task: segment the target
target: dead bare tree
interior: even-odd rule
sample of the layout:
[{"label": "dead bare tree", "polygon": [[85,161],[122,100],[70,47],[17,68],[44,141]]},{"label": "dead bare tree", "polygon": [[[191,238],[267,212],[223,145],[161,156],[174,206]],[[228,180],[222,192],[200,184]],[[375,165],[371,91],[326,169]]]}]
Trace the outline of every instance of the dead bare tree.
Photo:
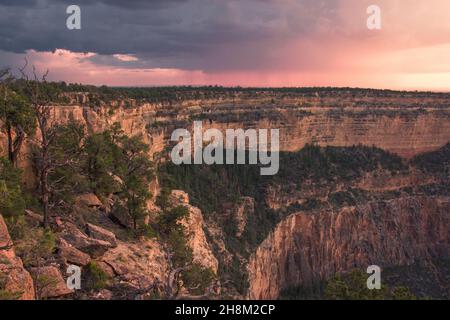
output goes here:
[{"label": "dead bare tree", "polygon": [[39,134],[36,138],[36,167],[38,174],[40,194],[43,212],[43,224],[45,228],[49,228],[49,200],[51,192],[49,185],[49,173],[51,169],[50,148],[52,141],[55,136],[55,131],[51,129],[55,122],[51,120],[52,115],[51,96],[47,87],[46,89],[47,81],[48,69],[42,76],[38,76],[34,65],[32,68],[32,80],[26,73],[28,62],[25,58],[25,65],[19,70],[23,78],[38,127]]},{"label": "dead bare tree", "polygon": [[166,296],[168,300],[176,299],[179,293],[179,285],[178,287],[179,279],[179,275],[180,275],[182,271],[186,269],[185,267],[181,268],[177,268],[171,271],[168,277],[166,287]]}]

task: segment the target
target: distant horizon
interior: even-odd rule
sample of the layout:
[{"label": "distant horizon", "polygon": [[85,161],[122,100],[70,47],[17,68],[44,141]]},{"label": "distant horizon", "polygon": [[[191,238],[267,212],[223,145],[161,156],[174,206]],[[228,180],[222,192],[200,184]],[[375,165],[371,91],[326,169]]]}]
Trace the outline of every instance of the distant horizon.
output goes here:
[{"label": "distant horizon", "polygon": [[138,86],[119,86],[97,85],[93,86],[99,87],[104,86],[112,88],[163,88],[186,87],[198,88],[213,87],[218,87],[230,89],[236,88],[245,89],[337,89],[342,90],[346,89],[357,90],[370,90],[385,91],[400,92],[423,93],[441,93],[445,94],[450,93],[450,89],[440,89],[432,90],[424,89],[397,89],[387,88],[365,87],[358,87],[336,86],[329,86],[325,85],[321,86],[272,86],[268,87],[260,86],[246,86],[238,85],[234,86],[230,85],[221,85],[215,84],[207,85],[192,85],[160,85]]},{"label": "distant horizon", "polygon": [[386,91],[397,92],[420,93],[450,94],[450,89],[435,90],[421,89],[401,89],[385,88],[365,87],[331,86],[327,85],[319,86],[253,86],[231,85],[209,84],[187,84],[165,85],[129,85],[131,86],[123,85],[118,85],[96,84],[74,82],[61,80],[48,81],[50,82],[59,83],[64,82],[68,85],[74,85],[93,86],[98,88],[102,87],[115,88],[119,89],[122,88],[176,88],[208,88],[213,87],[228,89],[269,89],[320,89],[334,89],[343,90],[347,89],[352,90],[367,90]]}]

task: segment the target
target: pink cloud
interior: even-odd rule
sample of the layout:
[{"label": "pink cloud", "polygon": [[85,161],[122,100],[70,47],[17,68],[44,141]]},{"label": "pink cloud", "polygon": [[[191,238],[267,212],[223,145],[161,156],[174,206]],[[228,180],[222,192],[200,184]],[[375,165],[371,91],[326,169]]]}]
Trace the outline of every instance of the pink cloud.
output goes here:
[{"label": "pink cloud", "polygon": [[[365,8],[374,1],[362,0],[343,0],[339,2],[336,22],[324,20],[317,32],[278,38],[243,44],[240,48],[227,47],[227,44],[219,44],[209,49],[216,65],[222,61],[235,67],[225,68],[186,70],[175,68],[131,68],[127,63],[140,62],[138,55],[112,54],[116,61],[121,62],[120,66],[94,63],[96,53],[78,53],[60,49],[53,52],[27,51],[28,60],[41,70],[50,69],[50,79],[99,85],[126,86],[171,85],[190,85],[291,86],[351,86],[402,89],[425,89],[450,91],[450,20],[448,16],[450,9],[450,2],[446,0],[436,0],[429,2],[418,0],[380,0],[376,1],[382,10],[382,31],[370,31],[365,27],[367,16]],[[288,27],[279,27],[281,31]],[[253,67],[246,67],[249,62]]]}]

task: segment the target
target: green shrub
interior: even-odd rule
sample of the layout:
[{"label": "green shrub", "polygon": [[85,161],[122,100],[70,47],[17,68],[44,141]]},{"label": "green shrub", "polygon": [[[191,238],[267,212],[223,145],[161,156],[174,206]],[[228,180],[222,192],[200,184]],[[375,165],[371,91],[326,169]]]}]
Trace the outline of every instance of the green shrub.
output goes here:
[{"label": "green shrub", "polygon": [[214,272],[209,268],[204,268],[200,265],[194,263],[189,269],[182,274],[183,281],[186,288],[190,288],[193,294],[201,294],[205,293],[205,291],[211,284],[215,277]]},{"label": "green shrub", "polygon": [[110,281],[110,278],[108,274],[102,269],[99,266],[96,261],[92,261],[85,267],[86,269],[86,286],[88,289],[92,289],[97,290],[102,289],[108,286]]},{"label": "green shrub", "polygon": [[360,270],[355,269],[344,275],[337,275],[332,279],[328,281],[325,290],[325,298],[332,300],[412,300],[417,299],[407,287],[391,287],[382,284],[381,290],[369,290],[367,287],[367,281],[368,275]]},{"label": "green shrub", "polygon": [[25,208],[25,200],[22,192],[21,185],[21,170],[14,168],[10,162],[4,158],[0,158],[0,211],[5,217],[12,216],[23,215]]},{"label": "green shrub", "polygon": [[3,300],[17,300],[21,297],[22,293],[23,292],[12,292],[10,291],[5,289],[7,279],[6,275],[2,274],[0,274],[0,301]]}]

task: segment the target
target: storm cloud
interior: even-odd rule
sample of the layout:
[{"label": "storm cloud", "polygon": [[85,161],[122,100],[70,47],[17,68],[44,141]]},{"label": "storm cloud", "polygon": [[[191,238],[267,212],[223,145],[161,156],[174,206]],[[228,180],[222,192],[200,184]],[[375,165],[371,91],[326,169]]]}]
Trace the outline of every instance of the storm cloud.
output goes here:
[{"label": "storm cloud", "polygon": [[[317,32],[332,31],[331,25],[337,22],[337,0],[325,1],[304,0],[298,1],[251,0],[242,1],[198,0],[121,1],[117,0],[77,1],[82,13],[82,30],[68,30],[64,24],[67,18],[66,7],[74,1],[27,0],[27,7],[21,2],[8,1],[0,1],[0,50],[21,53],[31,49],[38,51],[53,51],[57,49],[64,49],[76,52],[94,52],[100,55],[131,54],[140,59],[127,65],[131,68],[151,67],[212,70],[225,69],[259,68],[263,63],[267,65],[273,64],[271,57],[276,46],[280,46],[294,38],[309,36]],[[93,57],[96,63],[120,64],[118,60],[102,57]],[[330,26],[328,30],[323,30],[327,22]]]},{"label": "storm cloud", "polygon": [[[8,65],[14,67],[22,64],[26,55],[34,65],[50,69],[54,79],[75,80],[92,83],[127,84],[179,84],[294,85],[334,85],[383,86],[388,82],[390,87],[407,85],[416,88],[435,86],[441,88],[450,78],[450,2],[446,0],[376,0],[382,11],[382,30],[372,31],[366,27],[367,8],[374,0],[126,0],[0,0],[0,66]],[[67,30],[66,25],[66,7],[73,4],[81,7],[81,30]]]}]

